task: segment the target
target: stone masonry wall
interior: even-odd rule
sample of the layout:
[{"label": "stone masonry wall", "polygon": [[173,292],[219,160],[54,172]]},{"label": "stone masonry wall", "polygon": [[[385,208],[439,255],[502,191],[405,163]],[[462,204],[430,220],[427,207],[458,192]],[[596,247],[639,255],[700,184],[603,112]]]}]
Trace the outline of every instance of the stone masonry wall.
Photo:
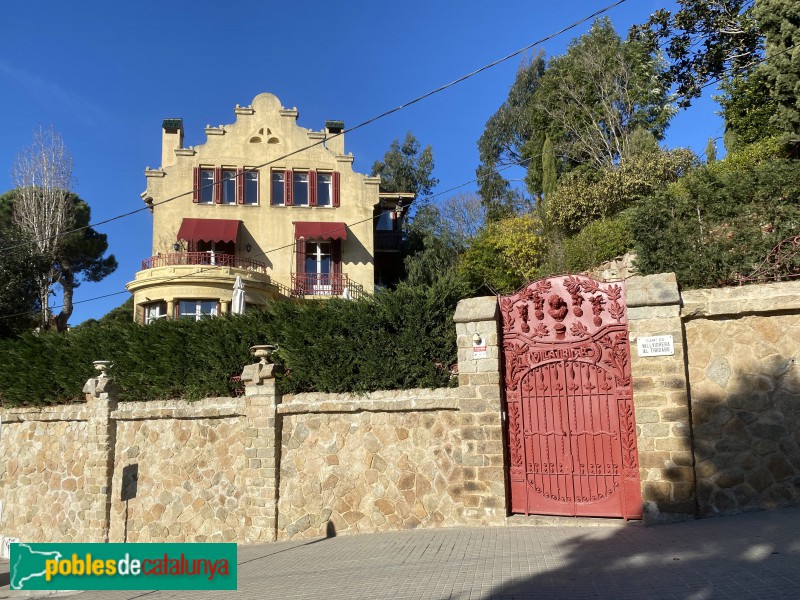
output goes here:
[{"label": "stone masonry wall", "polygon": [[302,394],[284,397],[278,410],[282,417],[282,442],[278,515],[278,539],[308,538],[343,533],[369,532],[453,525],[461,523],[460,489],[462,479],[458,459],[460,451],[456,389],[408,390],[400,392],[376,392],[362,396],[339,394]]},{"label": "stone masonry wall", "polygon": [[0,436],[0,497],[4,501],[0,529],[4,536],[18,538],[33,542],[68,542],[83,541],[84,529],[89,525],[87,489],[88,482],[84,474],[87,461],[87,442],[88,428],[86,410],[81,411],[80,407],[67,406],[49,408],[44,410],[24,409],[4,414]]},{"label": "stone masonry wall", "polygon": [[800,502],[800,330],[800,282],[713,290],[690,291],[683,294],[696,464],[699,515],[704,516],[783,506]]},{"label": "stone masonry wall", "polygon": [[[479,525],[506,525],[507,508],[502,388],[503,380],[500,373],[499,318],[497,297],[481,297],[459,301],[454,317],[458,346],[461,448],[461,461],[463,465],[463,485],[464,523]],[[476,357],[476,346],[485,348],[485,356]]]},{"label": "stone masonry wall", "polygon": [[[695,513],[695,488],[690,421],[682,327],[680,316],[680,297],[674,273],[632,278],[626,281],[626,291],[631,349],[631,366],[633,385],[644,521],[649,523],[686,518]],[[666,356],[638,356],[637,344],[640,336],[672,335],[675,354]]]},{"label": "stone masonry wall", "polygon": [[172,402],[138,402],[122,403],[112,416],[117,420],[110,542],[230,542],[241,538],[245,519],[244,486],[240,476],[245,465],[244,426],[244,401],[235,399],[208,399],[188,405]]}]

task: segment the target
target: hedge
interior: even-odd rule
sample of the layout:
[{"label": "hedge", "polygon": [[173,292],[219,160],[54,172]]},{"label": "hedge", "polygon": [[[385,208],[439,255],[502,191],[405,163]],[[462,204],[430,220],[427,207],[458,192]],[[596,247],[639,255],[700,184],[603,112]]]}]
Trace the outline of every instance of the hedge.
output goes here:
[{"label": "hedge", "polygon": [[278,385],[283,393],[312,392],[365,392],[374,390],[448,386],[449,366],[456,362],[455,329],[451,319],[457,302],[465,293],[459,285],[444,282],[425,289],[406,286],[359,301],[277,301],[263,311],[200,321],[159,321],[147,326],[117,322],[96,322],[62,334],[53,333],[31,334],[0,342],[0,403],[9,406],[49,404],[82,400],[83,383],[93,375],[92,361],[102,359],[115,363],[110,372],[120,387],[120,400],[196,399],[234,394],[238,384],[230,379],[254,360],[249,353],[249,346],[260,343],[277,343]]}]

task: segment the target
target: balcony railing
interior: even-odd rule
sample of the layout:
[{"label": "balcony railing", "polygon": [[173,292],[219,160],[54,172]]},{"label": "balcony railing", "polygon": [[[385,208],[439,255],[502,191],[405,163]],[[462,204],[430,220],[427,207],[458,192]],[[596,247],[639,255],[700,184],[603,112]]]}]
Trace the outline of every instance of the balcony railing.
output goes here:
[{"label": "balcony railing", "polygon": [[347,274],[292,274],[292,294],[298,296],[312,295],[319,296],[349,296],[350,298],[357,299],[363,296],[363,286],[349,279]]},{"label": "balcony railing", "polygon": [[178,253],[161,254],[142,260],[142,270],[168,266],[196,265],[230,267],[267,273],[267,268],[266,264],[250,259],[227,254],[204,252],[184,252]]}]

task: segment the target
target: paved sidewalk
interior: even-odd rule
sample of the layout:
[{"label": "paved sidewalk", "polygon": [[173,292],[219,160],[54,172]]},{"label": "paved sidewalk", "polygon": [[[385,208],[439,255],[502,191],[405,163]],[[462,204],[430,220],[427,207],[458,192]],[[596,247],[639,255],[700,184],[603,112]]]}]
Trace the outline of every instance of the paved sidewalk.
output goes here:
[{"label": "paved sidewalk", "polygon": [[81,600],[147,600],[239,597],[245,599],[461,599],[648,599],[678,599],[683,600],[800,598],[800,507],[653,527],[635,524],[619,527],[596,527],[556,526],[447,529],[364,535],[243,547],[239,551],[239,592],[85,592],[75,597]]}]

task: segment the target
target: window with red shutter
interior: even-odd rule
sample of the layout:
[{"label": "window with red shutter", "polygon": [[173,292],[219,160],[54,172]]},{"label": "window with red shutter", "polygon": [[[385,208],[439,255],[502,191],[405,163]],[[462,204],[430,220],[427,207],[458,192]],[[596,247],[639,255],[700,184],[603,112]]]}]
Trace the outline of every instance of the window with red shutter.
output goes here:
[{"label": "window with red shutter", "polygon": [[332,187],[333,201],[332,203],[333,207],[340,207],[340,172],[332,172]]},{"label": "window with red shutter", "polygon": [[295,251],[296,255],[295,284],[295,291],[299,293],[305,293],[305,267],[306,257],[305,238],[301,237],[296,240],[296,247]]},{"label": "window with red shutter", "polygon": [[200,167],[194,167],[193,172],[193,203],[200,203]]},{"label": "window with red shutter", "polygon": [[245,204],[245,180],[244,169],[238,168],[236,172],[236,184],[237,188],[236,201],[237,204]]},{"label": "window with red shutter", "polygon": [[308,175],[309,206],[317,206],[317,173],[313,170],[309,170]]},{"label": "window with red shutter", "polygon": [[286,170],[284,173],[284,206],[293,206],[293,172],[290,170]]},{"label": "window with red shutter", "polygon": [[214,196],[213,194],[214,203],[219,204],[222,200],[222,171],[221,167],[214,168]]},{"label": "window with red shutter", "polygon": [[343,291],[342,270],[342,239],[332,240],[332,269],[333,273],[332,282],[333,286],[332,293],[337,296],[341,295]]}]

